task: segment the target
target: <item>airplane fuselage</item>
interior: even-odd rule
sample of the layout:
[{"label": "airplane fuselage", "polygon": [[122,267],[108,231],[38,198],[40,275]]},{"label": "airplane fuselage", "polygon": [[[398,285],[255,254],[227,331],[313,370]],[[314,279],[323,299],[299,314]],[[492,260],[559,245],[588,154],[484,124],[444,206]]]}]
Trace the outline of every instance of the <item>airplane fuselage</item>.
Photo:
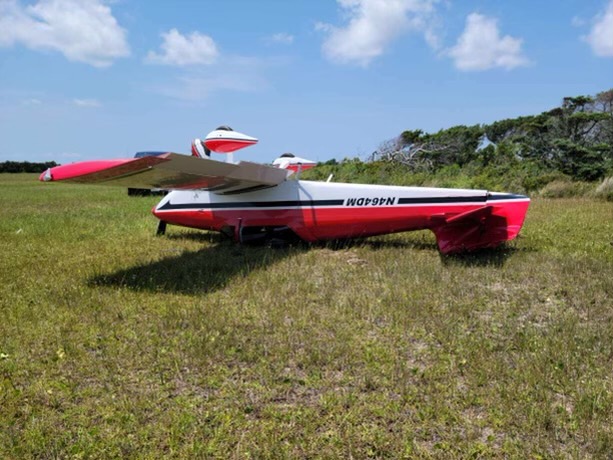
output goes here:
[{"label": "airplane fuselage", "polygon": [[530,200],[526,196],[476,190],[372,185],[287,180],[276,186],[234,194],[222,194],[199,190],[171,191],[153,210],[154,215],[164,222],[193,228],[213,230],[230,234],[238,241],[243,241],[245,235],[254,235],[261,229],[269,234],[271,230],[287,228],[303,240],[311,242],[322,240],[354,238],[421,229],[430,229],[435,232],[441,252],[451,252],[496,246],[505,241],[515,238],[521,228]]}]

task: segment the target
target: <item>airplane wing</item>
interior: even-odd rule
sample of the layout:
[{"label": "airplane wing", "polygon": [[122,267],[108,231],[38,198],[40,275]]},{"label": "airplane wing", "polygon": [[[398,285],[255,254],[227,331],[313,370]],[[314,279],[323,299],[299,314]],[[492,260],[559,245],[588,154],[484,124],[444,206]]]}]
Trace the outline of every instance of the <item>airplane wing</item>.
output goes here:
[{"label": "airplane wing", "polygon": [[124,187],[164,189],[168,190],[183,189],[196,189],[207,190],[222,194],[235,193],[277,185],[287,179],[288,171],[274,167],[255,163],[242,161],[236,164],[172,153],[167,153],[157,156],[148,156],[140,158],[112,160],[86,161],[63,165],[48,169],[39,178],[43,181],[64,181],[73,183],[115,185]]}]

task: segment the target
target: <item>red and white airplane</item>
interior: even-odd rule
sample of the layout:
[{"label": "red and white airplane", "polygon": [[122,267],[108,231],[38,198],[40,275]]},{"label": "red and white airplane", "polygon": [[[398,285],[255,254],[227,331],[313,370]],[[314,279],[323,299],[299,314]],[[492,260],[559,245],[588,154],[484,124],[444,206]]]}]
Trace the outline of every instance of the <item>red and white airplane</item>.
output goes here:
[{"label": "red and white airplane", "polygon": [[[263,239],[297,237],[308,242],[354,238],[430,228],[434,232],[440,251],[445,254],[494,247],[517,236],[523,224],[530,201],[527,196],[481,190],[368,185],[298,180],[300,171],[315,166],[313,162],[287,154],[277,159],[272,166],[243,161],[233,162],[231,153],[241,148],[257,143],[258,139],[233,131],[227,127],[221,127],[207,135],[204,141],[196,139],[192,145],[192,156],[170,153],[126,159],[87,161],[54,167],[42,173],[39,180],[163,189],[171,191],[151,210],[160,221],[159,233],[164,231],[166,223],[194,228],[218,231],[230,236],[238,243]],[[225,162],[210,159],[210,151],[230,154]]]}]

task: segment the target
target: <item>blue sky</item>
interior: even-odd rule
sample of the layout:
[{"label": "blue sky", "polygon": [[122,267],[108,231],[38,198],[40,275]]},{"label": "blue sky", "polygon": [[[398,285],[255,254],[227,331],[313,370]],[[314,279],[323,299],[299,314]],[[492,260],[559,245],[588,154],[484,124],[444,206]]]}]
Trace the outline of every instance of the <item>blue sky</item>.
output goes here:
[{"label": "blue sky", "polygon": [[502,118],[538,113],[560,104],[562,96],[593,94],[613,87],[613,0],[502,1],[484,0],[315,0],[307,1],[257,0],[149,1],[141,0],[0,0],[0,160],[56,161],[64,163],[85,159],[127,157],[140,150],[169,150],[188,153],[191,141],[224,124],[260,139],[259,144],[237,153],[235,158],[267,162],[288,151],[313,160],[359,156],[364,159],[381,143],[407,129],[437,130],[459,124],[487,123]]}]

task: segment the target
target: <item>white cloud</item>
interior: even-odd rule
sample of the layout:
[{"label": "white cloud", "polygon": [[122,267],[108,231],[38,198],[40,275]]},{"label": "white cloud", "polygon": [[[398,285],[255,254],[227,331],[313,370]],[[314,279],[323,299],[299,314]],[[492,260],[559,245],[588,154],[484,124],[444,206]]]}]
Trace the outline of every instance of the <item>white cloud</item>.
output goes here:
[{"label": "white cloud", "polygon": [[183,35],[173,28],[169,31],[161,35],[164,41],[161,46],[161,53],[149,52],[146,58],[146,63],[181,66],[200,64],[212,64],[218,56],[218,51],[215,43],[211,37],[195,32],[191,33],[188,37]]},{"label": "white cloud", "polygon": [[22,101],[22,104],[28,106],[34,106],[42,104],[42,102],[40,99],[34,98],[29,98]]},{"label": "white cloud", "polygon": [[604,12],[597,16],[588,36],[584,37],[584,38],[590,45],[595,55],[603,57],[613,57],[613,0],[610,0]]},{"label": "white cloud", "polygon": [[98,67],[105,67],[111,65],[113,60],[130,54],[125,30],[119,26],[109,7],[100,0],[41,0],[31,5],[24,7],[15,0],[0,0],[0,46],[8,47],[19,44],[34,50],[52,50],[61,52],[68,60],[86,63]]},{"label": "white cloud", "polygon": [[182,68],[172,79],[153,84],[149,87],[151,91],[185,102],[194,103],[200,103],[208,98],[212,94],[220,92],[248,92],[257,91],[267,86],[267,82],[262,76],[262,68],[275,63],[256,58],[241,56],[224,56],[223,66],[212,66],[220,54],[214,41],[211,37],[197,32],[184,36],[178,30],[174,28],[162,34],[163,42],[158,53],[150,51],[145,59],[146,63],[176,66]]},{"label": "white cloud", "polygon": [[586,21],[585,19],[579,16],[573,16],[573,18],[571,20],[571,25],[574,27],[581,27],[585,26],[587,22]]},{"label": "white cloud", "polygon": [[454,47],[447,52],[454,59],[456,68],[465,71],[479,71],[499,67],[507,69],[528,65],[529,61],[522,53],[522,40],[508,35],[501,37],[498,27],[497,20],[477,13],[472,13],[467,18],[465,28]]},{"label": "white cloud", "polygon": [[390,43],[407,31],[418,31],[423,33],[428,44],[433,47],[438,47],[438,39],[432,26],[432,20],[434,12],[434,4],[439,0],[337,0],[345,15],[348,19],[348,24],[343,27],[337,27],[329,24],[317,23],[315,28],[328,34],[322,46],[323,55],[331,61],[339,63],[352,63],[366,67],[375,58],[383,54]]},{"label": "white cloud", "polygon": [[100,107],[102,105],[101,104],[98,100],[94,99],[79,99],[75,98],[74,100],[73,98],[73,104],[79,107],[90,108]]},{"label": "white cloud", "polygon": [[201,103],[213,94],[221,92],[256,92],[264,90],[270,86],[264,75],[267,68],[285,64],[276,60],[264,60],[256,58],[237,56],[225,56],[224,61],[224,66],[215,66],[191,68],[172,80],[152,86],[150,89],[155,92],[171,98],[190,103]]},{"label": "white cloud", "polygon": [[293,35],[286,33],[282,32],[280,33],[276,33],[269,37],[268,41],[271,43],[275,43],[288,45],[292,44],[294,40],[294,36]]}]

